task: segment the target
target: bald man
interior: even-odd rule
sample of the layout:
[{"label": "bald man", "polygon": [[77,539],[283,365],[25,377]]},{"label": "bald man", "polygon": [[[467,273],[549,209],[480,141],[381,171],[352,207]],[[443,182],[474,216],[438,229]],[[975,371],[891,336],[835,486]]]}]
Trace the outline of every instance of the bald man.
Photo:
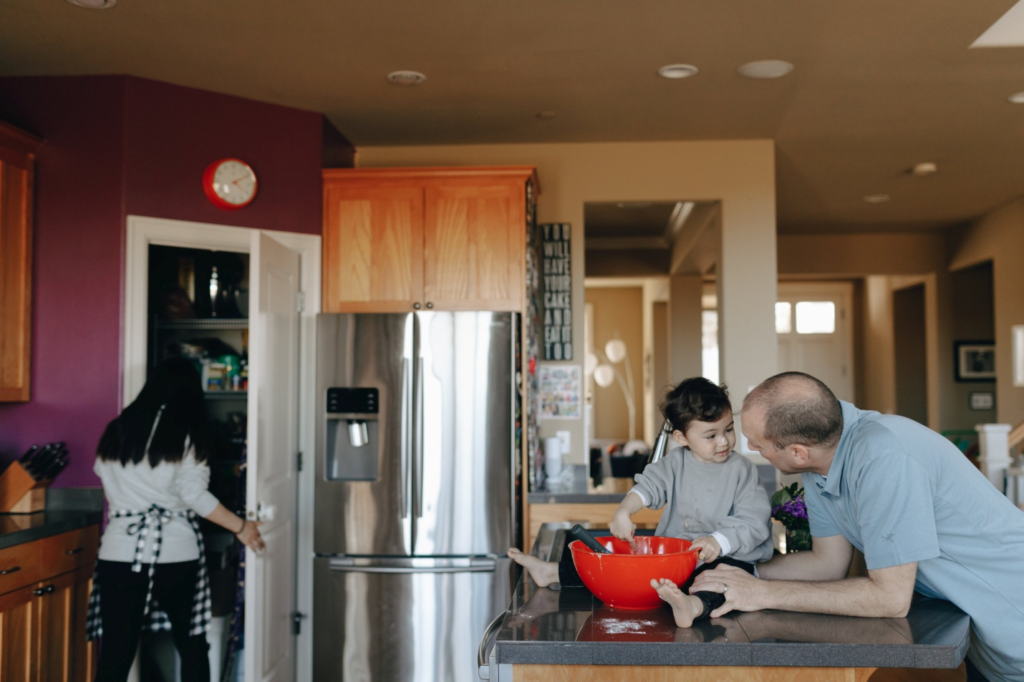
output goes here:
[{"label": "bald man", "polygon": [[[729,566],[702,573],[695,581],[690,591],[716,591],[726,594],[726,603],[710,615],[715,618],[733,610],[775,609],[867,617],[904,617],[914,592],[951,601],[971,616],[972,638],[967,659],[968,680],[1024,680],[1024,514],[994,487],[947,439],[910,419],[863,410],[837,399],[827,386],[812,376],[790,371],[770,378],[750,392],[743,405],[741,426],[750,446],[783,473],[802,475],[814,550],[781,556],[758,566],[759,579]],[[865,554],[868,577],[846,578],[855,546]]]}]

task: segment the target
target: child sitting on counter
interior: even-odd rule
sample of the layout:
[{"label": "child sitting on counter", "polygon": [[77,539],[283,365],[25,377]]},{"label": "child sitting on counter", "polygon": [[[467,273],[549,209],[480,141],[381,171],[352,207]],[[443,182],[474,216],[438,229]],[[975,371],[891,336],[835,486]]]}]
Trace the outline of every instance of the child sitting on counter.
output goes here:
[{"label": "child sitting on counter", "polygon": [[[610,528],[612,535],[634,545],[632,515],[646,506],[653,509],[665,508],[654,535],[690,539],[699,550],[698,558],[703,562],[681,589],[667,579],[651,581],[651,586],[671,606],[677,627],[690,627],[694,620],[706,617],[724,602],[724,595],[712,592],[685,593],[697,575],[722,564],[732,565],[754,574],[754,562],[765,561],[772,556],[770,505],[767,493],[760,484],[755,466],[746,458],[733,451],[736,439],[731,404],[726,389],[700,377],[686,379],[667,394],[661,405],[662,412],[673,428],[672,437],[679,446],[635,477],[635,484],[616,510]],[[561,563],[546,562],[511,547],[507,555],[524,567],[538,585],[582,586],[568,550],[563,551]]]}]

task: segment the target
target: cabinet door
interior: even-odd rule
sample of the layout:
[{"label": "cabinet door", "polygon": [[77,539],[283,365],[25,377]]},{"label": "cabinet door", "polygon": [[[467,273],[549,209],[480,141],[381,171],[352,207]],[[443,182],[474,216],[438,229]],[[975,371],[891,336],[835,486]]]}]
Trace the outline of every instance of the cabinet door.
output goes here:
[{"label": "cabinet door", "polygon": [[356,183],[343,181],[324,185],[324,271],[323,312],[405,312],[423,300],[423,191],[421,186],[408,183]]},{"label": "cabinet door", "polygon": [[74,682],[87,680],[91,668],[85,636],[91,568],[85,567],[39,583],[35,593],[32,618],[33,632],[37,654],[36,667],[37,675],[34,679],[40,682]]},{"label": "cabinet door", "polygon": [[32,168],[31,157],[5,148],[4,128],[0,128],[0,401],[28,401],[30,397],[31,266],[32,258],[31,207]]},{"label": "cabinet door", "polygon": [[37,649],[38,643],[34,635],[34,615],[33,610],[35,598],[32,591],[37,586],[30,586],[0,595],[0,680],[7,682],[33,682],[36,678],[36,670],[33,664],[37,657]]},{"label": "cabinet door", "polygon": [[424,297],[435,309],[517,311],[522,308],[525,259],[525,195],[522,183],[503,179],[475,179],[438,181],[427,184],[424,233]]}]

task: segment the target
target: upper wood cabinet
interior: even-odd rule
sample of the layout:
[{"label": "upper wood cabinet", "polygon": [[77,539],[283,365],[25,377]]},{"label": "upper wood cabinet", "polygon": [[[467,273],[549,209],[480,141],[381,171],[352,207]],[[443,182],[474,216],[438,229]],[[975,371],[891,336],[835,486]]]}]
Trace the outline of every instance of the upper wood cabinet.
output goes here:
[{"label": "upper wood cabinet", "polygon": [[324,171],[324,276],[323,309],[327,312],[398,312],[410,310],[519,310],[523,309],[526,229],[526,183],[536,181],[533,167],[480,168],[333,169]]},{"label": "upper wood cabinet", "polygon": [[0,402],[29,401],[30,393],[32,240],[32,199],[34,158],[41,141],[0,121]]}]

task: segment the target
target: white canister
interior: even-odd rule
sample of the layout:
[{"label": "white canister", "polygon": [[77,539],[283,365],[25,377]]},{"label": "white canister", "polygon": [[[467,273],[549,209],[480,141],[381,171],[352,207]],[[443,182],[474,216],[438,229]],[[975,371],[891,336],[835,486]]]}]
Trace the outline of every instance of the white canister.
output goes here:
[{"label": "white canister", "polygon": [[559,477],[563,469],[561,441],[558,437],[549,437],[544,439],[544,459],[546,476],[550,479],[554,479]]}]

